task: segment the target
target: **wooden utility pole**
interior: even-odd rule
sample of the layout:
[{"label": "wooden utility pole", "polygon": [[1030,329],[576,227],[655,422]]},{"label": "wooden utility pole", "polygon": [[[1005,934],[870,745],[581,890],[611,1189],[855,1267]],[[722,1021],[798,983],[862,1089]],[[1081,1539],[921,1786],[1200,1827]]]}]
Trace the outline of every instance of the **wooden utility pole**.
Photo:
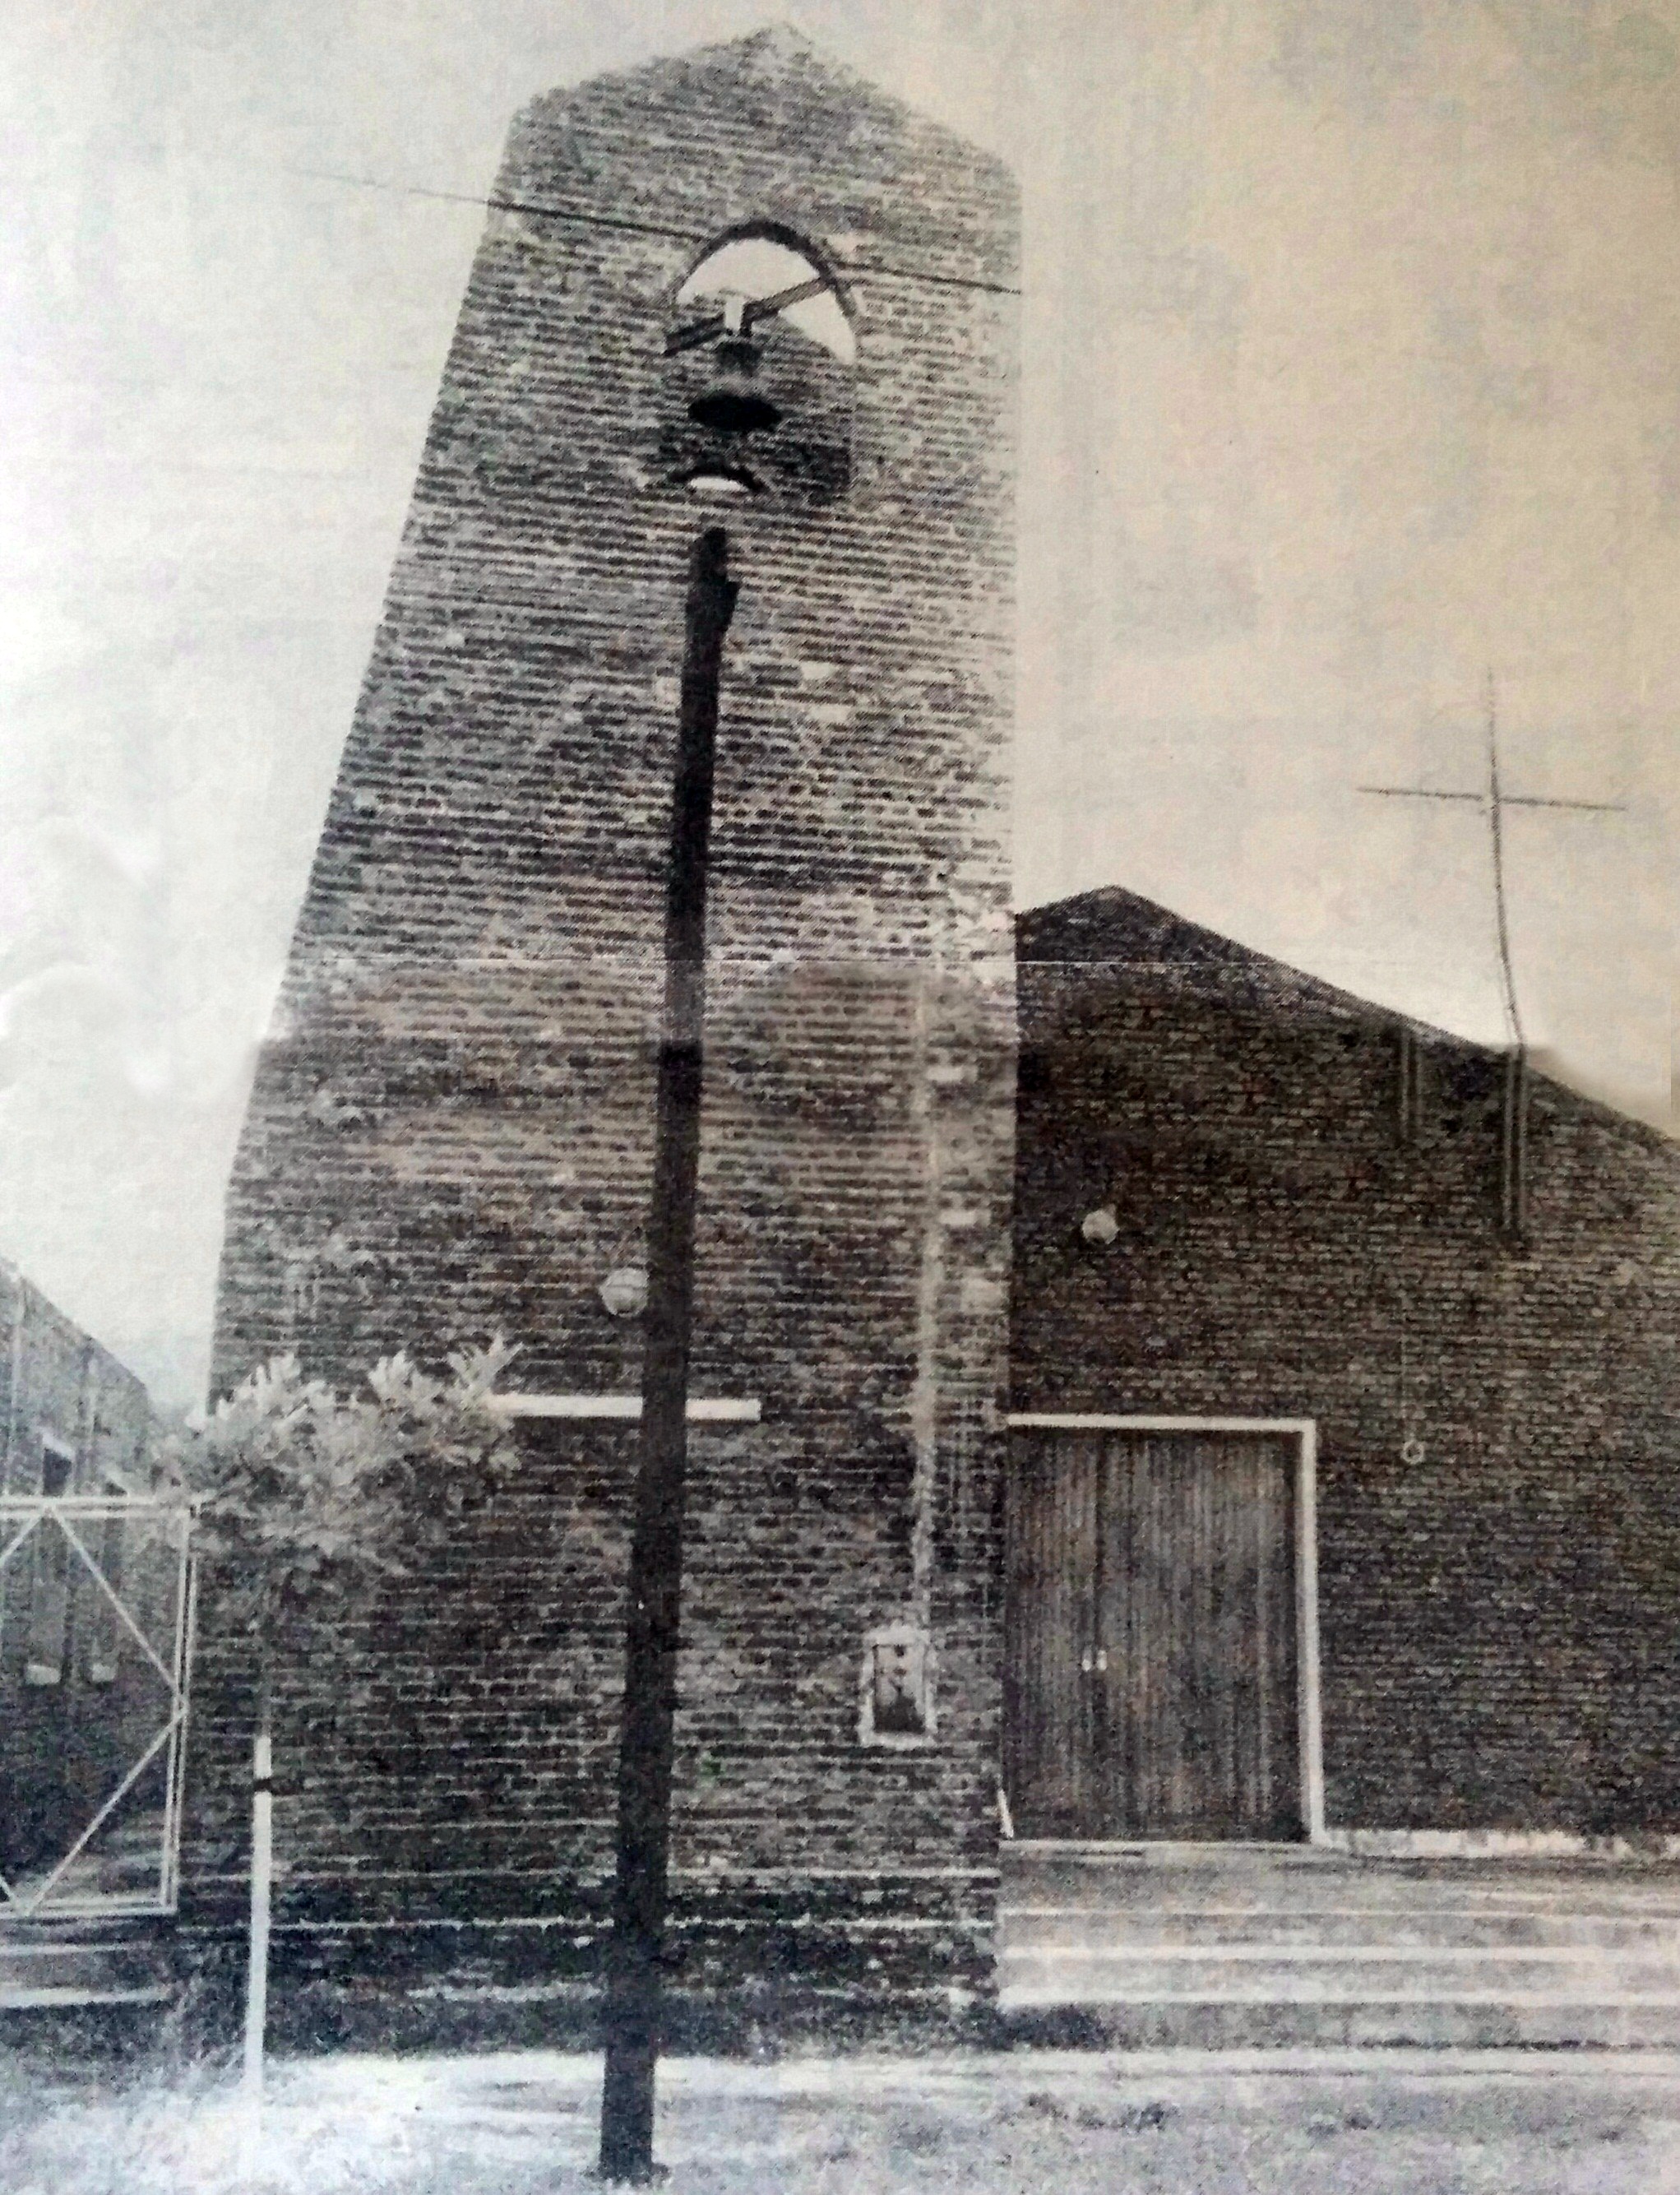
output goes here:
[{"label": "wooden utility pole", "polygon": [[697,539],[692,553],[667,881],[664,1009],[658,1067],[653,1196],[649,1222],[642,1401],[629,1577],[613,1924],[607,1979],[600,2161],[603,2179],[639,2184],[653,2179],[653,2136],[668,1872],[687,1445],[686,1420],[692,1326],[704,1017],[706,903],[721,660],[738,590],[727,573],[727,533],[711,527]]}]

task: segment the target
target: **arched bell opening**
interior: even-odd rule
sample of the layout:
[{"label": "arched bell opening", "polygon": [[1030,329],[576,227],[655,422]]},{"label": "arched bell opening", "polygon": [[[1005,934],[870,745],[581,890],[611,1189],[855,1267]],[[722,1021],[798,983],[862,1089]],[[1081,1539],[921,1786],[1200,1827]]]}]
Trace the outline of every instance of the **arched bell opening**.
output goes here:
[{"label": "arched bell opening", "polygon": [[[737,300],[748,334],[758,322],[772,318],[782,320],[849,367],[856,361],[856,337],[849,299],[837,274],[821,252],[807,239],[778,223],[753,223],[728,233],[703,251],[676,289],[672,315],[681,321],[688,308],[709,304],[716,310]],[[739,320],[719,332],[743,332]]]},{"label": "arched bell opening", "polygon": [[856,337],[849,303],[837,277],[817,249],[780,224],[753,223],[730,231],[704,250],[672,292],[665,339],[668,374],[661,430],[665,475],[692,493],[724,498],[750,482],[751,491],[821,503],[843,492],[849,481]]}]

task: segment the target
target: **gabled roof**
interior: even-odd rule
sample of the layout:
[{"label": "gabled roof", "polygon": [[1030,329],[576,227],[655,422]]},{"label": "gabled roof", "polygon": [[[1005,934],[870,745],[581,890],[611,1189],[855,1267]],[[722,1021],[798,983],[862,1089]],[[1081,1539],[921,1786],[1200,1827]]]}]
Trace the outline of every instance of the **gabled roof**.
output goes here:
[{"label": "gabled roof", "polygon": [[1106,887],[1021,912],[1016,918],[1017,962],[1171,976],[1181,988],[1250,994],[1275,1003],[1427,1027],[1206,928],[1121,887]]},{"label": "gabled roof", "polygon": [[[1316,1013],[1412,1030],[1424,1040],[1467,1057],[1499,1058],[1503,1051],[1357,995],[1211,930],[1125,889],[1112,885],[1021,911],[1015,919],[1017,965],[1020,969],[1059,969],[1095,978],[1105,971],[1135,979],[1152,978],[1168,994],[1222,999],[1231,1005]],[[1674,1138],[1661,1130],[1548,1074],[1530,1055],[1536,1080],[1567,1105],[1667,1154],[1676,1153]]]}]

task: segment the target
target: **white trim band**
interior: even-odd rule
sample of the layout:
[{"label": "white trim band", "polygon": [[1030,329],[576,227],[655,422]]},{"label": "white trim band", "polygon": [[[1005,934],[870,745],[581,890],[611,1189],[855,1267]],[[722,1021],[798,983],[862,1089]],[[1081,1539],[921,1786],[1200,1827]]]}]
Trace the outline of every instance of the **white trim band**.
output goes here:
[{"label": "white trim band", "polygon": [[[515,1392],[494,1395],[492,1404],[502,1414],[511,1418],[638,1421],[642,1414],[642,1397],[635,1394],[544,1394]],[[685,1415],[688,1423],[761,1423],[762,1398],[755,1397],[689,1398]]]}]

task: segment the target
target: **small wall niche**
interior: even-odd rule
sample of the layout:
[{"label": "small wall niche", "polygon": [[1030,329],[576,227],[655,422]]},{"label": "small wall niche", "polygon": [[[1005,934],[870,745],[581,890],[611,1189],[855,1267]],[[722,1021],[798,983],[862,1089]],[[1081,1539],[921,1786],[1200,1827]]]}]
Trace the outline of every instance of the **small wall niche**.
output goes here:
[{"label": "small wall niche", "polygon": [[934,1651],[928,1633],[913,1624],[896,1623],[877,1628],[866,1634],[860,1682],[860,1743],[890,1749],[924,1747],[935,1737]]}]

